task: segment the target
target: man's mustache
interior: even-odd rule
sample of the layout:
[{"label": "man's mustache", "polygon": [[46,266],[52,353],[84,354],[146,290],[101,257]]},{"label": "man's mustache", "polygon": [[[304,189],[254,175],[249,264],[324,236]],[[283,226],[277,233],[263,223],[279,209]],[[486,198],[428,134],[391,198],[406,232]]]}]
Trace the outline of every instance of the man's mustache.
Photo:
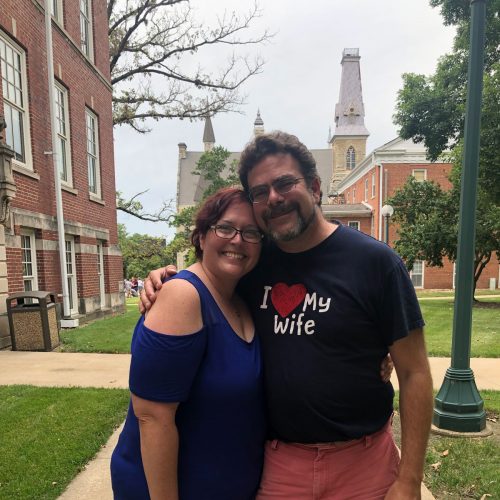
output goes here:
[{"label": "man's mustache", "polygon": [[294,204],[283,204],[270,208],[268,208],[263,214],[263,219],[266,220],[283,215],[297,209],[296,205]]}]

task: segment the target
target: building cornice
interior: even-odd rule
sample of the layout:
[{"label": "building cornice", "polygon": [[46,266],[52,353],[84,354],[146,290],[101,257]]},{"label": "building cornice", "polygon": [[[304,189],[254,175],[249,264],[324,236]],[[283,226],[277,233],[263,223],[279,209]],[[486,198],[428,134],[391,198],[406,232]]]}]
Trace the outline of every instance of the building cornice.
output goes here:
[{"label": "building cornice", "polygon": [[338,185],[338,191],[341,192],[349,187],[365,176],[371,170],[377,165],[384,163],[428,164],[434,163],[427,159],[425,150],[419,151],[410,151],[403,147],[395,149],[389,149],[391,145],[395,144],[403,139],[397,138],[370,152],[362,162],[353,169],[351,173],[344,178]]}]

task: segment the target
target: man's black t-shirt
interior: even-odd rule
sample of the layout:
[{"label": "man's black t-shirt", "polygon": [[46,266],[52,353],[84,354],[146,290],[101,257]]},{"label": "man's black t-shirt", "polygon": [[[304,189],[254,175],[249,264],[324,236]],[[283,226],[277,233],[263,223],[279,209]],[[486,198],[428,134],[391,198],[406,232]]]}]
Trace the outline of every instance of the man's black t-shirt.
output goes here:
[{"label": "man's black t-shirt", "polygon": [[414,290],[403,262],[388,246],[356,230],[340,225],[330,236],[316,247],[302,253],[285,253],[272,244],[266,248],[256,269],[245,278],[241,287],[254,315],[256,329],[262,341],[266,390],[271,437],[290,442],[311,443],[353,439],[376,431],[384,425],[392,412],[393,388],[380,380],[380,364],[392,343],[424,324]]}]

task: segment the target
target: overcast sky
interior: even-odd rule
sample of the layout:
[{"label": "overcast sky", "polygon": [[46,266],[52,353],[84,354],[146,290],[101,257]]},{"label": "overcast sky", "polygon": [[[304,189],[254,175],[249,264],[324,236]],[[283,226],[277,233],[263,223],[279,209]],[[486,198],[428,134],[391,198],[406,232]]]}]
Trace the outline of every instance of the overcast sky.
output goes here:
[{"label": "overcast sky", "polygon": [[[434,72],[438,58],[451,50],[455,29],[443,26],[439,11],[430,7],[428,0],[311,0],[296,3],[294,8],[289,0],[261,0],[262,16],[255,24],[256,31],[267,27],[276,34],[272,41],[255,49],[266,61],[263,72],[247,81],[242,91],[247,97],[240,114],[231,113],[213,117],[213,123],[216,142],[232,151],[240,151],[252,136],[254,119],[259,108],[266,131],[279,129],[296,134],[309,148],[326,148],[329,126],[333,131],[334,110],[339,94],[342,52],[344,48],[359,48],[361,59],[361,73],[366,125],[370,133],[367,152],[395,138],[398,134],[392,120],[397,94],[402,85],[401,75],[406,72],[429,74]],[[128,197],[140,191],[150,190],[140,198],[146,209],[155,210],[162,200],[175,200],[178,150],[177,143],[185,142],[191,151],[202,151],[203,122],[176,121],[151,122],[152,133],[140,135],[126,127],[115,128],[115,164],[117,189]],[[223,13],[237,5],[240,13],[252,5],[251,0],[190,0],[200,19],[209,19],[213,12]],[[146,223],[118,211],[118,221],[125,224],[129,233],[143,233],[171,238],[173,230],[163,223]],[[217,54],[206,60],[206,68],[217,66]]]}]

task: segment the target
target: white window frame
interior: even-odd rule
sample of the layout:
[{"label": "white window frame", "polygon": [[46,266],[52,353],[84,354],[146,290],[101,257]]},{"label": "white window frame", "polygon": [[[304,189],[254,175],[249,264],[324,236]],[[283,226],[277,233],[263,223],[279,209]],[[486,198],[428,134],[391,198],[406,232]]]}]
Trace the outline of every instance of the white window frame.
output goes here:
[{"label": "white window frame", "polygon": [[[9,38],[0,31],[0,59],[3,101],[3,114],[7,122],[7,128],[5,131],[7,144],[14,149],[16,154],[13,159],[13,164],[33,171],[31,148],[30,126],[26,61],[25,51]],[[20,159],[13,136],[9,143],[9,137],[14,128],[12,124],[12,113],[19,113],[21,117],[20,122],[20,131],[19,138],[21,142],[22,152],[25,157]],[[13,61],[9,62],[7,53],[13,54]],[[13,78],[13,82],[11,84],[9,76]],[[14,59],[17,59],[17,65]]]},{"label": "white window frame", "polygon": [[[415,288],[419,289],[423,289],[424,287],[425,266],[425,261],[415,260],[413,267],[413,268],[410,272],[410,277]],[[414,276],[421,276],[421,283],[420,285],[416,285],[413,280]],[[417,264],[418,262],[421,266],[421,273],[415,273],[414,268],[415,270],[415,264]]]},{"label": "white window frame", "polygon": [[347,191],[346,198],[346,203],[349,204],[350,202],[350,191]]},{"label": "white window frame", "polygon": [[80,22],[80,47],[83,52],[92,62],[94,58],[93,51],[93,33],[92,10],[92,4],[91,0],[79,0]]},{"label": "white window frame", "polygon": [[353,186],[352,193],[352,203],[355,204],[356,202],[356,186]]},{"label": "white window frame", "polygon": [[[36,252],[36,239],[34,230],[24,229],[20,232],[21,238],[21,251],[23,283],[23,291],[38,291],[38,285],[37,263]],[[26,266],[31,265],[31,273],[27,272]],[[27,282],[31,282],[30,289],[27,289],[26,284]],[[30,252],[28,257],[25,252]]]},{"label": "white window frame", "polygon": [[347,170],[351,170],[355,168],[356,164],[356,152],[353,146],[349,146],[346,152],[346,168]]},{"label": "white window frame", "polygon": [[[55,115],[57,146],[56,144],[58,169],[62,183],[70,187],[73,186],[71,157],[71,146],[68,93],[66,88],[57,82],[55,82],[54,96],[55,100],[56,116]],[[64,173],[63,164],[66,168]]]},{"label": "white window frame", "polygon": [[350,227],[359,231],[360,229],[360,222],[358,221],[348,221],[348,227]]},{"label": "white window frame", "polygon": [[[412,175],[418,182],[422,182],[427,180],[427,169],[425,168],[420,168],[418,169],[413,169],[412,171]],[[416,176],[421,173],[423,173],[423,179],[420,179]]]},{"label": "white window frame", "polygon": [[105,293],[105,283],[104,260],[104,253],[103,251],[104,247],[102,241],[98,241],[96,246],[97,250],[97,268],[99,284],[100,298],[100,304],[101,308],[105,307],[106,302]]},{"label": "white window frame", "polygon": [[99,126],[98,117],[90,109],[86,108],[86,126],[87,164],[88,186],[89,193],[97,198],[101,199],[101,179],[100,170],[99,147]]},{"label": "white window frame", "polygon": [[372,174],[371,195],[372,200],[374,197],[375,199],[376,191],[376,175],[374,171]]},{"label": "white window frame", "polygon": [[52,17],[59,23],[62,24],[63,22],[63,0],[51,0],[50,6],[51,12]]},{"label": "white window frame", "polygon": [[77,276],[75,252],[75,244],[74,237],[66,235],[65,238],[66,265],[68,284],[70,314],[78,314],[78,295]]},{"label": "white window frame", "polygon": [[367,201],[368,199],[368,178],[366,178],[364,182],[364,201]]}]

